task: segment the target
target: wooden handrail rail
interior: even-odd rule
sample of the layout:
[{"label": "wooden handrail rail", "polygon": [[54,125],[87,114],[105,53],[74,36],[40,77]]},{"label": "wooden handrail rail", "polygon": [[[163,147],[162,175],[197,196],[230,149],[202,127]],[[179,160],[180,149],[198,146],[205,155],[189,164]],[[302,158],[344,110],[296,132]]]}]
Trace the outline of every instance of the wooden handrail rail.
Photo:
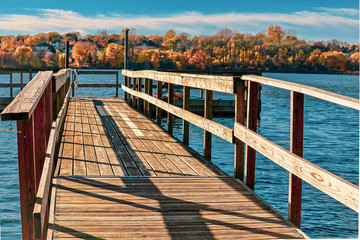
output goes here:
[{"label": "wooden handrail rail", "polygon": [[198,74],[181,73],[163,72],[150,70],[136,71],[122,69],[122,74],[125,76],[135,78],[148,78],[154,80],[185,86],[190,87],[216,91],[226,93],[231,93],[231,94],[235,93],[234,86],[234,82],[233,77],[229,76],[206,75]]},{"label": "wooden handrail rail", "polygon": [[24,88],[17,96],[7,107],[1,114],[1,120],[5,121],[8,120],[26,120],[30,118],[34,111],[47,86],[51,79],[52,75],[52,71],[48,71],[44,72],[39,72]]},{"label": "wooden handrail rail", "polygon": [[321,99],[330,102],[340,105],[358,110],[360,110],[360,100],[358,99],[345,96],[327,91],[313,87],[285,81],[259,76],[253,75],[244,75],[240,78],[243,80],[260,83],[261,84],[291,91],[302,93],[306,95]]},{"label": "wooden handrail rail", "polygon": [[234,135],[239,139],[282,167],[297,176],[306,181],[313,186],[347,206],[355,211],[359,212],[359,187],[335,175],[300,157],[290,152],[252,131],[238,123],[235,123],[234,128]]}]

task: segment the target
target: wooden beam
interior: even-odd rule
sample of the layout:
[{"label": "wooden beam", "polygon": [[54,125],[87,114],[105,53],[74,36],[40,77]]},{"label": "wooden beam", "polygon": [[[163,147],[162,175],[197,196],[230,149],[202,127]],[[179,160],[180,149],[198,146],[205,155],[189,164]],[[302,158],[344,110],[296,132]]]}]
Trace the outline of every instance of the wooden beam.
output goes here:
[{"label": "wooden beam", "polygon": [[[204,117],[211,120],[213,117],[213,91],[209,90],[205,90],[205,96],[204,113]],[[204,130],[204,157],[209,160],[211,160],[211,151],[212,137],[211,132]]]},{"label": "wooden beam", "polygon": [[[290,146],[290,151],[300,157],[303,157],[303,140],[304,118],[304,94],[291,91],[291,108],[290,112],[291,116]],[[300,229],[301,221],[301,209],[302,187],[302,179],[293,174],[289,173],[289,189],[288,212],[288,216],[290,221],[296,226]]]},{"label": "wooden beam", "polygon": [[227,141],[233,143],[234,138],[233,135],[233,129],[224,126],[211,120],[205,118],[190,112],[182,109],[182,108],[171,105],[164,101],[147,95],[146,94],[133,91],[133,90],[122,85],[122,89],[126,92],[128,92],[131,94],[135,94],[140,97],[148,101],[156,106],[165,110],[166,111],[170,112],[176,116],[185,120],[213,134],[214,134]]},{"label": "wooden beam", "polygon": [[[149,79],[145,78],[144,81],[144,92],[147,94],[149,94]],[[149,115],[149,105],[147,101],[144,101],[144,112],[148,117]]]},{"label": "wooden beam", "polygon": [[48,84],[51,79],[52,74],[51,70],[46,72],[39,72],[32,81],[27,84],[24,88],[16,97],[7,107],[1,114],[1,118],[4,122],[4,120],[25,120],[30,118],[36,107]]},{"label": "wooden beam", "polygon": [[[171,134],[173,134],[173,130],[174,116],[169,112],[167,112],[167,116],[168,132]],[[168,103],[172,105],[174,101],[174,85],[170,83],[169,85],[168,83]]]},{"label": "wooden beam", "polygon": [[9,91],[10,89],[10,98],[13,98],[13,85],[12,87],[13,83],[13,76],[11,72],[10,75],[10,79],[9,80],[10,86]]},{"label": "wooden beam", "polygon": [[[244,125],[245,119],[245,81],[243,81],[239,78],[235,78],[236,87],[235,104],[235,122]],[[234,162],[234,177],[241,180],[242,181],[244,181],[244,143],[240,140],[236,138],[234,141],[235,141]]]},{"label": "wooden beam", "polygon": [[295,83],[269,78],[259,76],[251,75],[245,75],[241,77],[244,81],[245,80],[262,84],[274,87],[288,90],[301,93],[310,96],[340,105],[358,110],[360,110],[360,104],[359,99],[349,97],[330,92],[320,89]]},{"label": "wooden beam", "polygon": [[327,171],[304,159],[298,156],[268,140],[238,123],[235,123],[234,128],[234,136],[250,146],[263,155],[285,169],[308,183],[326,194],[347,206],[353,210],[359,213],[359,187]]},{"label": "wooden beam", "polygon": [[[248,84],[247,113],[247,128],[255,132],[257,131],[257,126],[258,106],[258,98],[259,84],[255,82],[250,82],[249,80]],[[247,145],[246,147],[245,162],[245,182],[247,186],[253,190],[254,190],[255,180],[255,170],[256,154],[256,150],[251,147],[252,146]]]},{"label": "wooden beam", "polygon": [[[190,89],[192,88],[184,86],[183,89],[184,94],[183,97],[183,109],[187,111],[190,111]],[[189,145],[189,122],[185,120],[183,120],[183,142],[185,145]]]},{"label": "wooden beam", "polygon": [[118,97],[118,93],[119,83],[119,76],[117,70],[116,72],[116,87],[115,96]]},{"label": "wooden beam", "polygon": [[181,73],[167,72],[163,72],[148,70],[138,71],[134,71],[123,69],[122,72],[123,75],[131,77],[137,77],[150,78],[154,80],[171,83],[177,85],[187,86],[196,88],[234,94],[234,88],[233,77],[225,76],[211,75],[193,74]]}]

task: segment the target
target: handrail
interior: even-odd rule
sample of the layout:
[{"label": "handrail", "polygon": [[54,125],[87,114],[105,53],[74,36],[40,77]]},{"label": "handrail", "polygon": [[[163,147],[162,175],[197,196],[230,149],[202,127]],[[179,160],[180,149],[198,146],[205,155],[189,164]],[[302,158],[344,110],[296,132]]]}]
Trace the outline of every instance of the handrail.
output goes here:
[{"label": "handrail", "polygon": [[[188,122],[202,128],[207,132],[215,134],[224,139],[235,144],[235,177],[245,182],[250,188],[254,189],[256,150],[290,172],[289,195],[289,218],[296,226],[300,227],[301,211],[301,180],[305,180],[310,184],[355,211],[359,212],[359,187],[321,168],[302,158],[303,138],[304,94],[353,109],[360,110],[359,99],[344,96],[313,87],[254,75],[245,75],[223,76],[181,73],[161,72],[149,70],[139,71],[123,70],[122,72],[125,77],[125,83],[122,87],[125,93],[125,100],[139,109],[142,106],[139,99],[145,100],[145,113],[149,114],[149,104],[155,105],[157,109],[157,122],[161,123],[161,109],[168,111],[168,130],[171,134],[172,127],[170,119],[174,114],[184,120],[183,131],[184,142],[188,143]],[[284,149],[256,133],[256,121],[258,100],[259,84],[270,86],[291,91],[291,147],[290,151]],[[204,89],[210,92],[214,91],[235,94],[236,107],[234,129],[228,128],[209,119],[198,116],[188,111],[190,100],[189,95],[190,87]],[[171,92],[174,84],[184,86],[184,98],[183,109],[172,105]],[[167,82],[169,86],[169,97],[167,103],[161,99],[162,82]],[[153,79],[157,81],[158,98],[153,97],[151,88]],[[205,105],[206,110],[211,111],[212,96]],[[247,126],[244,125],[245,106],[247,106]],[[146,79],[144,92],[142,92],[142,78]],[[204,154],[210,150],[205,150],[207,144],[204,136]],[[247,87],[247,104],[245,105],[245,93]],[[246,159],[244,159],[244,147],[246,143]]]},{"label": "handrail", "polygon": [[30,118],[34,111],[43,94],[51,79],[52,73],[50,70],[45,72],[40,72],[36,75],[32,81],[27,84],[24,88],[17,96],[8,106],[1,114],[1,118],[3,121],[8,120],[26,120]]},{"label": "handrail", "polygon": [[240,78],[246,81],[256,82],[261,84],[278,88],[296,92],[300,93],[320,99],[340,105],[358,110],[360,110],[360,103],[359,99],[354,98],[334,93],[313,87],[285,81],[259,76],[253,75],[245,75]]}]

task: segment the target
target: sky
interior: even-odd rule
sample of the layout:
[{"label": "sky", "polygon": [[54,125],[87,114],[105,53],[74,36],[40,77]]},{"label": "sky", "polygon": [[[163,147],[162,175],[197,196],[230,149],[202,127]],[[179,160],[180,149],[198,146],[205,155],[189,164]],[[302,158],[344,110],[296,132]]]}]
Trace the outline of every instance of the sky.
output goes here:
[{"label": "sky", "polygon": [[133,0],[127,1],[117,0],[63,0],[59,1],[41,0],[0,0],[0,35],[34,34],[52,31],[64,33],[77,31],[84,35],[98,33],[105,30],[109,33],[120,33],[123,28],[135,28],[138,35],[165,34],[167,30],[172,29],[179,33],[187,32],[191,35],[213,35],[225,27],[243,33],[255,34],[263,31],[271,25],[279,25],[288,32],[294,34],[299,38],[309,41],[316,41],[336,39],[340,41],[352,43],[359,43],[359,0],[303,0],[299,1],[283,0],[272,1],[268,0],[187,0]]}]

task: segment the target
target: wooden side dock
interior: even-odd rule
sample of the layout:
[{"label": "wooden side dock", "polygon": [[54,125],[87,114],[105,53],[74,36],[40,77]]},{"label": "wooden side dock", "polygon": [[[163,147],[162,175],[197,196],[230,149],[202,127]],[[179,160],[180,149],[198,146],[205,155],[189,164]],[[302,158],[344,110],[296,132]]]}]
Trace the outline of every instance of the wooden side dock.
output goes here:
[{"label": "wooden side dock", "polygon": [[287,239],[305,237],[302,232],[281,217],[246,187],[224,173],[215,166],[187,148],[149,119],[130,107],[124,100],[117,98],[71,98],[63,132],[54,184],[53,208],[50,209],[49,239],[77,238],[88,239],[105,239],[109,238],[130,239],[140,238],[163,239],[261,239],[276,238]]}]

